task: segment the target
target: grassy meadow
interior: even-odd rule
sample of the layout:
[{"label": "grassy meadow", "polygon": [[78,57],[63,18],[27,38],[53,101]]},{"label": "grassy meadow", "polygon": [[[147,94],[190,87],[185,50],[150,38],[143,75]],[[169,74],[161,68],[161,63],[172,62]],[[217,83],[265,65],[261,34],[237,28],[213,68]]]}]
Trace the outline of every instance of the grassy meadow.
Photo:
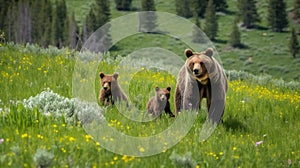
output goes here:
[{"label": "grassy meadow", "polygon": [[[95,138],[85,132],[80,121],[74,122],[68,122],[66,116],[55,117],[54,115],[45,115],[41,106],[30,109],[25,107],[24,100],[37,95],[48,88],[62,96],[68,98],[72,98],[72,82],[73,68],[75,63],[74,52],[67,49],[58,50],[54,48],[40,49],[35,46],[22,46],[7,44],[0,47],[1,52],[0,111],[0,167],[40,167],[44,166],[61,167],[175,167],[294,167],[300,167],[299,119],[300,99],[299,90],[293,90],[283,86],[279,87],[272,84],[260,85],[248,80],[230,80],[227,98],[227,104],[223,120],[212,135],[204,142],[198,141],[200,131],[206,117],[205,108],[200,111],[190,131],[179,143],[157,155],[145,157],[138,157],[116,154],[102,147],[100,142],[92,140]],[[174,95],[176,77],[166,72],[146,69],[142,69],[135,73],[129,83],[119,83],[130,86],[128,97],[142,111],[145,107],[149,97],[154,94],[154,87],[157,85],[163,87],[172,86],[171,94]],[[123,133],[139,137],[154,135],[166,129],[176,120],[165,115],[159,119],[149,122],[142,123],[129,120],[119,113],[117,107],[109,107],[102,113],[110,126]],[[105,60],[99,64],[97,72],[113,73],[118,66],[118,61]],[[98,76],[93,79],[86,79],[78,82],[95,82],[95,91],[98,96],[99,87]],[[147,152],[147,147],[140,146],[140,152]],[[171,109],[174,111],[173,95],[171,99]],[[169,140],[165,139],[161,143],[167,144]]]},{"label": "grassy meadow", "polygon": [[[119,77],[120,85],[125,89],[130,100],[139,110],[139,115],[143,115],[148,99],[154,95],[155,86],[164,87],[171,86],[171,110],[174,111],[174,95],[177,76],[162,70],[141,68],[132,72],[130,67],[123,67],[119,63],[135,50],[158,46],[181,56],[187,45],[177,39],[159,34],[138,34],[130,36],[119,41],[101,62],[91,62],[83,60],[82,65],[88,62],[93,66],[81,66],[88,69],[80,69],[79,74],[74,74],[78,53],[67,48],[58,49],[53,47],[42,49],[35,45],[19,45],[0,42],[0,167],[163,167],[296,167],[300,167],[300,124],[299,120],[300,104],[300,87],[299,83],[300,75],[300,57],[293,59],[288,50],[288,43],[290,35],[288,27],[284,33],[275,33],[267,29],[267,23],[265,19],[267,8],[267,0],[258,1],[258,11],[262,19],[258,29],[240,29],[243,44],[248,47],[241,49],[233,49],[227,43],[236,12],[236,0],[228,0],[228,13],[218,13],[219,29],[217,40],[213,43],[217,49],[229,79],[229,89],[227,95],[225,112],[222,121],[210,137],[205,141],[199,142],[199,136],[207,115],[205,101],[189,131],[180,142],[170,148],[165,148],[173,139],[162,139],[159,143],[163,146],[160,154],[144,157],[139,157],[114,153],[104,147],[103,141],[118,142],[101,131],[102,141],[98,141],[84,129],[85,123],[94,118],[107,122],[108,126],[123,134],[139,137],[146,137],[156,135],[171,127],[178,120],[163,114],[161,118],[147,122],[136,122],[125,117],[116,106],[103,108],[99,111],[94,111],[81,102],[75,99],[74,81],[79,86],[78,90],[83,93],[87,87],[95,92],[90,95],[95,101],[99,94],[100,86],[98,72],[104,72],[110,74],[120,70],[128,73],[122,73]],[[80,24],[91,5],[91,1],[75,0],[67,0],[68,12],[74,12]],[[157,11],[175,13],[175,1],[155,0]],[[139,5],[139,1],[133,0],[133,11],[118,11],[114,9],[114,2],[111,0],[111,19],[134,12]],[[152,150],[147,146],[138,146],[137,150],[142,154]],[[79,114],[73,111],[76,105],[83,109],[83,113]],[[288,11],[292,9],[293,1],[287,1]],[[93,76],[88,76],[86,72],[94,72]],[[128,144],[117,144],[125,148]],[[171,60],[170,65],[174,65],[175,61]],[[127,76],[131,77],[129,81],[125,80]],[[202,28],[205,22],[201,19]],[[247,60],[251,55],[252,61]]]}]

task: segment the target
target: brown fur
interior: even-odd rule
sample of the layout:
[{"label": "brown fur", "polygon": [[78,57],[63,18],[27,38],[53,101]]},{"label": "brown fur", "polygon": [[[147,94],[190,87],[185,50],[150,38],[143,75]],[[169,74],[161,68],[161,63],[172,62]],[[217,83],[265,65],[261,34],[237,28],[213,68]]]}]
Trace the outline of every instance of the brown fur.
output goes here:
[{"label": "brown fur", "polygon": [[149,101],[147,105],[148,114],[152,114],[154,118],[155,117],[161,116],[163,109],[167,115],[168,113],[170,117],[174,117],[173,113],[171,112],[169,100],[170,96],[170,93],[171,87],[167,87],[166,89],[162,89],[158,87],[155,88],[156,93]]},{"label": "brown fur", "polygon": [[[185,54],[187,58],[186,62],[180,70],[177,80],[177,84],[175,92],[175,109],[177,114],[182,110],[192,109],[197,110],[201,108],[201,102],[204,97],[207,101],[208,117],[215,122],[219,122],[224,112],[227,87],[227,80],[224,72],[220,65],[213,57],[213,49],[209,48],[205,51],[200,53],[193,52],[189,49],[185,49]],[[214,109],[211,109],[212,104],[214,105]]]},{"label": "brown fur", "polygon": [[105,75],[102,71],[99,75],[100,79],[100,83],[102,87],[100,91],[99,97],[99,101],[101,105],[106,105],[104,106],[112,105],[117,101],[125,101],[127,105],[128,104],[128,100],[126,95],[125,94],[122,90],[117,81],[118,75],[119,74],[115,73],[111,75]]}]

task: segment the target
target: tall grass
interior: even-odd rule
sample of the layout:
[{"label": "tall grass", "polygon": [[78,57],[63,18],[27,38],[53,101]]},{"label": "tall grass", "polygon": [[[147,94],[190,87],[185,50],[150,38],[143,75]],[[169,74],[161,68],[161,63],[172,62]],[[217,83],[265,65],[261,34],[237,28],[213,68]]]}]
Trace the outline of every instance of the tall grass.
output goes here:
[{"label": "tall grass", "polygon": [[[184,165],[195,167],[300,167],[300,148],[299,137],[300,133],[299,112],[300,97],[299,92],[280,85],[261,85],[246,79],[230,81],[225,112],[223,120],[209,139],[203,142],[198,141],[201,129],[206,117],[205,108],[200,111],[189,133],[175,146],[159,154],[147,157],[136,157],[116,154],[104,149],[99,142],[93,140],[92,136],[86,133],[82,127],[82,122],[68,123],[65,116],[57,117],[44,115],[43,109],[37,107],[27,108],[22,104],[23,100],[36,95],[48,88],[63,97],[72,98],[71,84],[73,71],[74,61],[71,53],[51,55],[45,53],[25,52],[25,47],[1,46],[0,87],[0,167],[41,167],[45,166],[62,167],[180,167]],[[129,86],[129,98],[141,111],[145,109],[148,98],[154,94],[154,87],[157,85],[162,87],[171,86],[171,109],[174,110],[173,105],[176,77],[164,71],[142,69],[134,75],[130,83],[120,83]],[[175,119],[163,114],[162,118],[149,122],[141,123],[125,118],[116,107],[109,107],[103,114],[110,126],[123,133],[134,136],[147,136],[154,135],[164,130],[174,123]],[[111,60],[109,64],[105,61],[100,63],[99,67],[96,71],[102,71],[106,73],[113,73],[119,63]],[[96,94],[100,88],[98,75],[94,81]]]}]

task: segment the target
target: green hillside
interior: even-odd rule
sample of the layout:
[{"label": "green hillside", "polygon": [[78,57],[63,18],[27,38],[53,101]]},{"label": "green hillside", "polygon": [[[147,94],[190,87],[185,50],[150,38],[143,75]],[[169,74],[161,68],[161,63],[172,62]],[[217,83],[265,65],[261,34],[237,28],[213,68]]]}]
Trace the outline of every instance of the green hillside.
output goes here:
[{"label": "green hillside", "polygon": [[[240,70],[252,73],[256,75],[267,74],[271,75],[275,78],[287,80],[287,81],[300,79],[300,58],[293,59],[289,51],[288,46],[290,35],[290,30],[288,29],[281,33],[273,32],[267,28],[267,14],[268,0],[257,1],[257,6],[258,12],[262,22],[258,24],[259,28],[257,29],[248,29],[240,28],[242,43],[247,47],[243,49],[239,49],[231,48],[228,42],[230,33],[232,29],[232,25],[236,16],[237,8],[237,2],[233,0],[228,0],[228,13],[218,13],[218,19],[219,29],[217,39],[214,43],[219,53],[223,63],[224,68],[228,70]],[[184,46],[175,42],[171,43],[158,43],[148,40],[137,41],[137,37],[129,37],[115,45],[121,49],[117,51],[112,51],[112,55],[120,55],[125,56],[129,53],[135,51],[137,44],[142,44],[142,46],[151,46],[155,45],[166,49],[175,48],[180,48],[180,50],[175,49],[175,53],[182,56],[182,50],[187,46]],[[83,20],[91,2],[77,0],[72,1],[67,1],[69,12],[74,11],[79,22]],[[160,0],[155,1],[157,11],[176,14],[175,7],[175,0],[168,0],[166,1]],[[116,11],[114,2],[111,0],[111,20],[136,11]],[[286,1],[287,5],[287,11],[291,11],[293,8],[293,1]],[[133,1],[132,6],[139,9],[138,1]],[[204,19],[201,19],[201,25],[204,26]],[[300,27],[291,21],[290,21],[293,26]],[[191,17],[189,20],[194,21]],[[162,41],[165,41],[162,36]],[[250,56],[252,59],[249,61]]]}]

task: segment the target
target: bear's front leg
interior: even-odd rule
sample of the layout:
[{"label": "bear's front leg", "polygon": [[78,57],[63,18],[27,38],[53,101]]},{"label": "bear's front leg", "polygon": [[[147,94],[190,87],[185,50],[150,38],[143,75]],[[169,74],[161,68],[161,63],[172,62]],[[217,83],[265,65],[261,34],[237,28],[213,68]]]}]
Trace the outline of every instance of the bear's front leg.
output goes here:
[{"label": "bear's front leg", "polygon": [[167,115],[168,113],[170,117],[175,117],[175,116],[171,111],[170,107],[170,103],[168,102],[167,102],[165,107],[164,110]]},{"label": "bear's front leg", "polygon": [[102,105],[102,106],[106,104],[105,99],[105,92],[104,94],[101,90],[99,98],[100,105]]}]

